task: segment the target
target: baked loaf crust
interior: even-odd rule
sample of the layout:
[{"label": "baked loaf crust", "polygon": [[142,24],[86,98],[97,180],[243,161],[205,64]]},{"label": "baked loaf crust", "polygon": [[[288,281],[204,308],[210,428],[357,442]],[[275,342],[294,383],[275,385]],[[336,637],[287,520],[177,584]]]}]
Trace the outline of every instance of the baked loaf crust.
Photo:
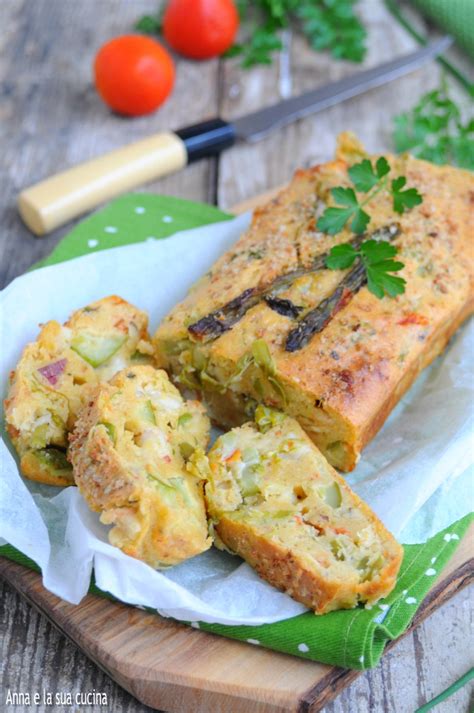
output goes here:
[{"label": "baked loaf crust", "polygon": [[[466,171],[432,164],[407,156],[387,156],[394,176],[405,175],[409,186],[418,188],[424,202],[401,216],[394,214],[390,196],[381,193],[370,207],[372,231],[391,232],[405,268],[401,274],[407,281],[405,294],[380,300],[363,286],[304,347],[292,352],[285,350],[286,340],[297,318],[287,311],[293,305],[302,316],[333,293],[345,272],[322,269],[307,271],[331,246],[354,238],[346,229],[334,238],[317,231],[316,220],[331,200],[330,188],[350,185],[347,168],[364,156],[364,151],[352,136],[343,135],[337,160],[297,172],[290,184],[275,199],[255,212],[250,229],[226,252],[163,321],[153,338],[158,364],[168,370],[180,388],[192,388],[203,394],[213,419],[224,428],[240,424],[252,416],[257,402],[276,407],[295,417],[333,465],[343,471],[353,470],[364,446],[374,437],[395,405],[423,368],[441,353],[449,339],[472,310],[472,255],[474,176]],[[299,270],[307,272],[274,291],[276,301],[261,299],[252,305],[252,290],[260,294],[284,274]],[[250,294],[251,309],[241,309]]]},{"label": "baked loaf crust", "polygon": [[210,423],[203,406],[197,401],[185,402],[164,372],[147,365],[121,370],[109,383],[98,384],[88,405],[80,413],[70,440],[69,458],[73,466],[76,484],[90,507],[101,514],[101,522],[113,526],[109,533],[110,542],[128,554],[156,567],[173,565],[202,552],[210,547],[201,479],[186,471],[186,461],[197,448],[204,449],[209,441]]},{"label": "baked loaf crust", "polygon": [[221,541],[227,548],[243,557],[267,581],[320,614],[334,610],[355,607],[359,602],[374,603],[393,589],[402,558],[402,549],[371,510],[351,489],[329,464],[295,420],[260,405],[256,411],[257,424],[249,423],[220,437],[209,452],[208,459],[202,456],[195,459],[195,467],[208,481],[204,489],[210,516],[213,520],[217,544]]},{"label": "baked loaf crust", "polygon": [[15,447],[21,458],[20,466],[23,474],[30,479],[48,484],[61,486],[74,484],[71,468],[66,459],[67,435],[73,426],[79,410],[87,401],[89,389],[101,381],[108,379],[127,365],[153,361],[152,348],[147,331],[148,316],[120,297],[109,296],[76,311],[64,325],[52,320],[43,325],[36,341],[26,346],[15,369],[10,375],[10,385],[5,404],[6,428]]}]

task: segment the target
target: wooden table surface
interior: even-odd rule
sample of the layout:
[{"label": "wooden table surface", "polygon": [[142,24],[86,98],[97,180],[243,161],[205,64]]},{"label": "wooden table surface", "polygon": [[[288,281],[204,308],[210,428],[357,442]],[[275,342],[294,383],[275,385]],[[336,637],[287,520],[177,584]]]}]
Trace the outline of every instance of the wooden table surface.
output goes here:
[{"label": "wooden table surface", "polygon": [[[230,118],[262,106],[289,92],[298,92],[353,72],[356,66],[311,52],[300,38],[285,36],[286,49],[272,66],[242,72],[236,60],[195,63],[177,59],[177,83],[172,97],[156,115],[130,120],[112,115],[96,96],[91,80],[91,66],[94,53],[106,39],[131,31],[135,18],[155,12],[158,0],[0,0],[0,141],[1,209],[0,258],[0,287],[6,284],[47,253],[67,231],[66,227],[45,238],[35,239],[22,224],[14,207],[17,191],[51,173],[164,128],[175,128],[217,114]],[[388,150],[391,145],[391,117],[413,105],[423,92],[439,84],[439,66],[432,64],[410,76],[289,127],[255,146],[238,146],[218,159],[204,161],[146,187],[149,191],[230,206],[288,180],[295,169],[330,157],[338,131],[349,129],[356,131],[370,149]],[[473,610],[469,592],[464,590],[388,653],[377,668],[360,676],[337,700],[325,708],[324,713],[408,713],[443,690],[471,666],[468,657]],[[6,691],[106,691],[110,711],[142,713],[149,710],[123,691],[5,584],[0,582],[0,711],[14,709],[5,706]],[[391,19],[381,0],[361,0],[359,7],[369,33],[368,67],[415,48],[413,40]],[[466,687],[436,709],[440,713],[469,711],[470,688]],[[466,59],[454,52],[457,61],[470,71]],[[51,707],[37,706],[35,712],[51,711]],[[81,711],[100,710],[82,706]]]}]

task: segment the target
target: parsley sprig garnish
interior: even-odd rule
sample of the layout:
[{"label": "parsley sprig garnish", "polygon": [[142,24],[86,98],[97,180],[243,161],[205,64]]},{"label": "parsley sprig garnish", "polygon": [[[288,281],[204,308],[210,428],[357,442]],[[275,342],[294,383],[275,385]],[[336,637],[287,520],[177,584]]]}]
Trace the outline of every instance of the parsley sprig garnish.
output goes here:
[{"label": "parsley sprig garnish", "polygon": [[348,244],[340,244],[332,248],[326,262],[328,268],[337,270],[350,268],[359,257],[366,270],[368,289],[380,299],[386,294],[393,298],[404,292],[406,282],[403,278],[390,274],[399,271],[405,266],[402,262],[393,260],[397,252],[397,247],[384,241],[368,240],[361,243],[359,250]]},{"label": "parsley sprig garnish", "polygon": [[241,55],[242,60],[241,65],[246,68],[258,64],[270,64],[274,53],[282,48],[281,31],[291,27],[300,31],[315,51],[328,50],[335,58],[358,62],[363,60],[366,52],[365,41],[367,32],[353,9],[358,0],[236,0],[244,31],[244,41],[233,46],[227,56]]},{"label": "parsley sprig garnish", "polygon": [[[407,181],[405,176],[400,176],[390,179],[391,168],[386,158],[382,156],[373,164],[368,158],[348,168],[348,173],[354,187],[336,187],[330,190],[336,206],[327,208],[317,221],[317,227],[324,233],[335,235],[340,232],[348,225],[351,231],[357,234],[364,233],[372,217],[364,209],[382,190],[390,193],[394,212],[401,214],[422,202],[422,198],[417,189],[406,187]],[[346,269],[352,266],[356,260],[361,262],[366,272],[368,289],[380,299],[386,295],[394,297],[405,292],[405,279],[391,274],[403,270],[404,264],[393,259],[397,253],[397,248],[383,241],[367,240],[361,243],[358,249],[347,243],[334,246],[330,251],[325,265],[330,269]],[[359,198],[358,194],[364,194],[364,198]]]},{"label": "parsley sprig garnish", "polygon": [[[387,189],[391,192],[394,211],[401,214],[407,209],[414,207],[423,201],[416,188],[405,188],[406,180],[405,176],[400,176],[389,182],[390,167],[385,157],[380,157],[374,166],[367,158],[349,168],[348,173],[355,188],[338,187],[331,189],[331,194],[337,205],[326,209],[317,222],[317,226],[322,232],[332,235],[339,234],[350,220],[349,228],[356,234],[360,234],[365,231],[371,219],[369,214],[363,209],[382,191]],[[368,194],[361,200],[357,197],[356,192]]]},{"label": "parsley sprig garnish", "polygon": [[474,171],[474,119],[463,122],[460,109],[450,97],[446,85],[438,89],[424,94],[416,105],[408,112],[401,114],[394,119],[394,129],[393,136],[396,152],[409,151],[415,156],[432,162],[436,164],[451,164]]}]

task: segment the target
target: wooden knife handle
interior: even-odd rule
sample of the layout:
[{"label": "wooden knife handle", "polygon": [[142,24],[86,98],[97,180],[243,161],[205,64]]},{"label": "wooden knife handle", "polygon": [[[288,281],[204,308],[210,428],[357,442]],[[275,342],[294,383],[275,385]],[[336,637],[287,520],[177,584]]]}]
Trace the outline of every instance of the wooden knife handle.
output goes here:
[{"label": "wooden knife handle", "polygon": [[86,162],[38,183],[22,191],[18,198],[18,208],[25,223],[35,234],[42,235],[62,225],[73,218],[126,191],[137,187],[149,181],[182,168],[187,164],[188,158],[185,142],[174,132],[163,132]]},{"label": "wooden knife handle", "polygon": [[35,234],[42,235],[62,225],[73,218],[122,193],[164,175],[182,168],[189,163],[207,156],[212,156],[233,145],[236,139],[234,125],[219,118],[214,118],[181,129],[175,132],[164,132],[86,162],[43,181],[22,191],[18,198],[18,208],[25,223]]}]

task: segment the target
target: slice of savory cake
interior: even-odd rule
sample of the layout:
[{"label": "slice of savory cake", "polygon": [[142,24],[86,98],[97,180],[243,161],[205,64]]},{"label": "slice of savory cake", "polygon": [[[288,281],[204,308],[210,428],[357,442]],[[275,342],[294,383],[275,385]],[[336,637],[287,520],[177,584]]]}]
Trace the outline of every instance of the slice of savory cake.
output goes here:
[{"label": "slice of savory cake", "polygon": [[[333,188],[353,186],[347,170],[366,153],[348,134],[342,138],[338,160],[296,172],[292,182],[272,201],[255,211],[250,229],[212,267],[163,321],[153,338],[159,367],[166,368],[180,387],[201,393],[215,422],[225,428],[241,424],[251,416],[258,402],[278,408],[296,418],[333,466],[345,471],[353,469],[364,446],[370,441],[418,374],[443,350],[447,342],[472,309],[472,255],[474,175],[448,166],[439,166],[407,156],[387,156],[388,180],[403,175],[411,191],[417,188],[423,202],[400,215],[394,211],[393,197],[389,190],[381,191],[370,205],[370,231],[363,236],[352,234],[347,224],[336,236],[323,233],[316,225],[327,205],[334,205]],[[368,238],[391,243],[399,250],[397,257],[404,265],[405,293],[379,299],[370,291],[360,268],[327,270],[325,260],[333,245],[350,242],[355,247]]]},{"label": "slice of savory cake", "polygon": [[393,590],[402,558],[402,548],[369,508],[350,488],[331,466],[295,420],[267,407],[259,406],[256,411],[256,423],[248,423],[221,436],[212,447],[207,458],[201,454],[194,459],[194,468],[206,480],[205,495],[218,546],[220,540],[228,549],[244,558],[264,579],[320,614],[338,609],[355,607],[359,602],[373,603]]},{"label": "slice of savory cake", "polygon": [[76,484],[90,507],[101,514],[102,523],[113,526],[109,532],[109,541],[128,554],[156,567],[173,565],[202,552],[210,547],[201,479],[187,472],[186,463],[196,448],[204,449],[209,441],[210,423],[202,405],[195,401],[185,402],[165,373],[148,365],[121,370],[109,383],[102,383],[96,387],[87,406],[81,411],[70,439],[69,457],[73,466]]},{"label": "slice of savory cake", "polygon": [[43,325],[37,340],[26,346],[15,369],[10,376],[10,385],[5,404],[6,427],[13,443],[21,458],[21,470],[26,477],[48,484],[61,486],[74,484],[72,470],[66,458],[67,434],[73,427],[78,411],[87,400],[88,389],[103,380],[107,380],[127,365],[153,361],[152,350],[147,331],[148,315],[119,297],[110,295],[75,312],[64,325],[52,320]]}]

